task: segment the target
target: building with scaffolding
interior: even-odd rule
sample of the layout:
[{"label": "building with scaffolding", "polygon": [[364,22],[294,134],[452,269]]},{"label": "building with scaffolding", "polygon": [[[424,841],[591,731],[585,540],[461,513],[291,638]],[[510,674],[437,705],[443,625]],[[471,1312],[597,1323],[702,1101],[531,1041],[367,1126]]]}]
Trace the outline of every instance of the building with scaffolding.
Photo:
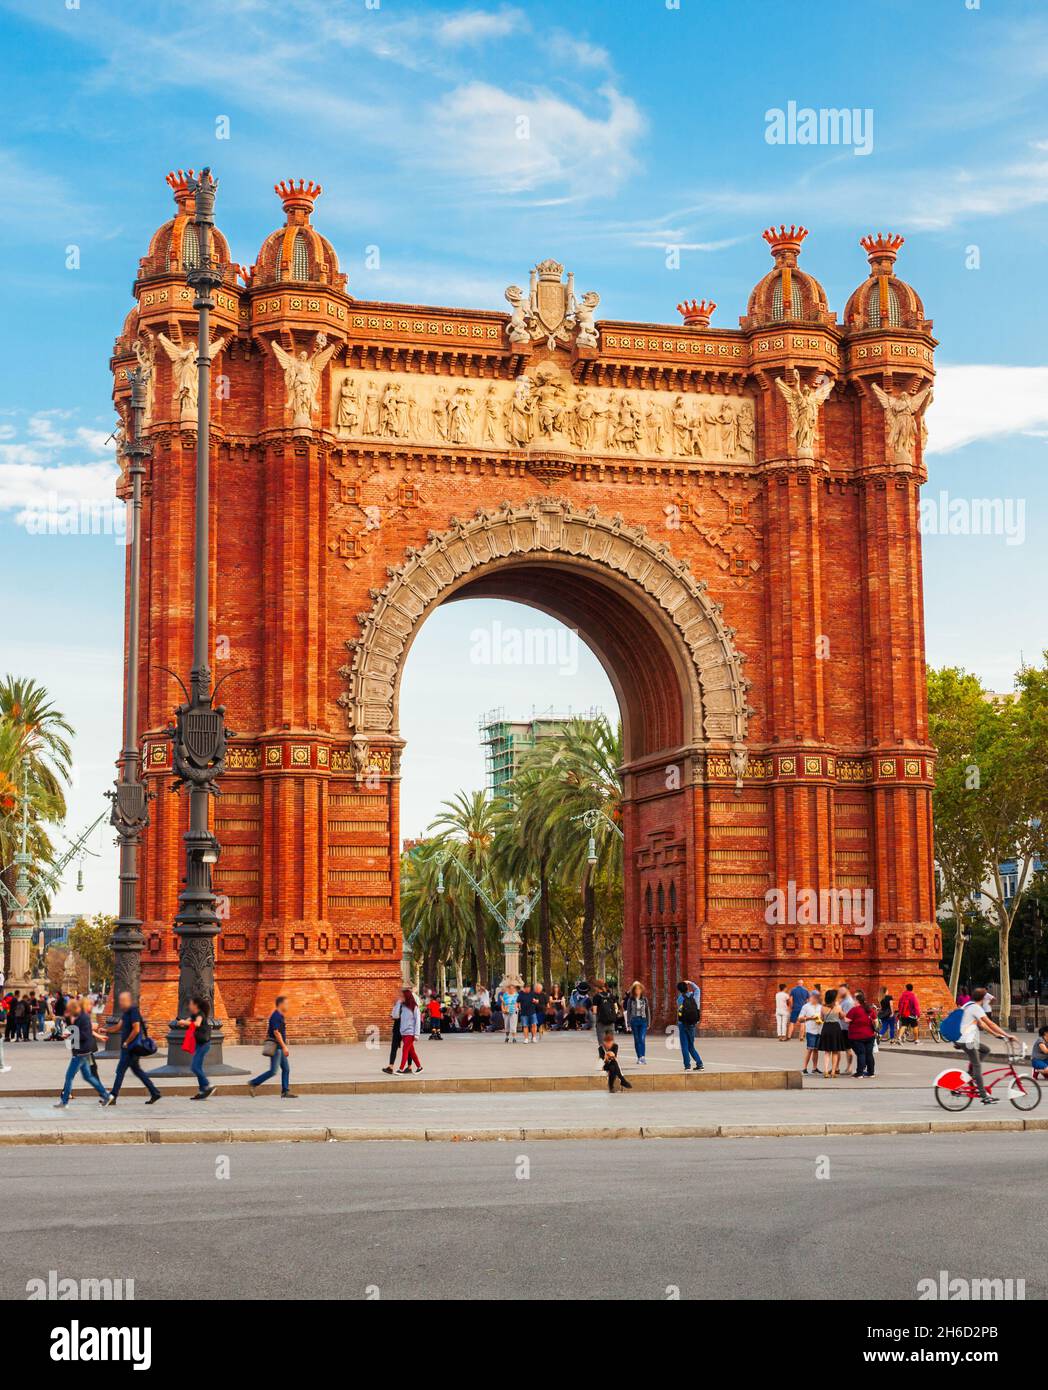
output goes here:
[{"label": "building with scaffolding", "polygon": [[490,796],[504,796],[524,757],[542,739],[556,735],[573,720],[593,720],[601,713],[596,707],[576,712],[560,713],[552,709],[539,713],[533,710],[529,718],[516,721],[506,719],[504,708],[499,707],[482,716],[479,725],[481,741],[485,748],[486,788]]}]

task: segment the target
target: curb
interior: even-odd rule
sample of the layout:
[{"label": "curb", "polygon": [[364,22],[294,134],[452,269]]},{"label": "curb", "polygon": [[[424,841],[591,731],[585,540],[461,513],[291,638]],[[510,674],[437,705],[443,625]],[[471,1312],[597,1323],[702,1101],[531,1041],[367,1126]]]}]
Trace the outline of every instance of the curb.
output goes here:
[{"label": "curb", "polygon": [[978,1121],[893,1121],[756,1124],[540,1127],[536,1128],[498,1127],[435,1128],[315,1126],[150,1130],[104,1130],[0,1131],[0,1147],[59,1145],[106,1145],[145,1144],[397,1141],[445,1142],[520,1142],[536,1140],[695,1139],[721,1139],[906,1134],[1048,1131],[1048,1119],[1001,1118]]}]

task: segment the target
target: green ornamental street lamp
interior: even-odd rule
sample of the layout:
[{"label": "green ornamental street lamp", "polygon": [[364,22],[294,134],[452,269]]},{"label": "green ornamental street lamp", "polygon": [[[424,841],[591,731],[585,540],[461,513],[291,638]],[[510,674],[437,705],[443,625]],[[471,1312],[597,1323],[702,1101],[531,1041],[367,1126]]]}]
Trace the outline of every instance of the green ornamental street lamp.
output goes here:
[{"label": "green ornamental street lamp", "polygon": [[[225,770],[226,742],[233,732],[225,727],[225,707],[214,703],[209,660],[209,554],[210,375],[211,357],[209,313],[214,304],[213,292],[223,281],[223,268],[212,259],[214,207],[217,184],[208,167],[189,183],[195,202],[193,229],[198,245],[197,264],[187,271],[187,283],[195,290],[194,305],[198,312],[198,369],[194,571],[193,656],[189,690],[180,682],[186,699],[176,708],[174,724],[165,731],[174,744],[173,763],[176,789],[189,791],[189,827],[184,836],[186,871],[174,927],[179,943],[178,1018],[186,1017],[191,997],[206,1000],[212,1007],[213,1029],[208,1071],[219,1074],[244,1074],[222,1062],[223,1032],[221,1020],[214,1017],[215,973],[215,940],[221,928],[210,870],[220,857],[220,843],[209,827],[210,799],[218,794],[217,782]],[[181,1048],[185,1030],[175,1019],[168,1028],[168,1062],[153,1075],[190,1075],[189,1060]]]},{"label": "green ornamental street lamp", "polygon": [[521,939],[521,931],[540,897],[541,889],[537,888],[533,894],[518,896],[512,884],[508,885],[505,897],[506,907],[504,911],[495,903],[481,883],[476,879],[466,865],[446,851],[438,855],[437,893],[442,895],[445,891],[444,866],[449,863],[465,876],[500,928],[504,959],[504,977],[519,975],[519,954]]}]

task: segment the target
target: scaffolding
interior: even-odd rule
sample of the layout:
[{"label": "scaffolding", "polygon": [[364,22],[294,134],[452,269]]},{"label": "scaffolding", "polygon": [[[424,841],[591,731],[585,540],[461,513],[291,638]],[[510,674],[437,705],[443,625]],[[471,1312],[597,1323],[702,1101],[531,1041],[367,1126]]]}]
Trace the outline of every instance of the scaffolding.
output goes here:
[{"label": "scaffolding", "polygon": [[505,796],[510,782],[519,770],[522,759],[540,740],[560,733],[567,724],[575,720],[595,720],[601,712],[596,706],[587,710],[560,712],[553,708],[540,712],[533,708],[530,717],[517,720],[507,720],[504,707],[497,707],[479,718],[479,731],[482,744],[485,748],[486,787],[490,796]]}]

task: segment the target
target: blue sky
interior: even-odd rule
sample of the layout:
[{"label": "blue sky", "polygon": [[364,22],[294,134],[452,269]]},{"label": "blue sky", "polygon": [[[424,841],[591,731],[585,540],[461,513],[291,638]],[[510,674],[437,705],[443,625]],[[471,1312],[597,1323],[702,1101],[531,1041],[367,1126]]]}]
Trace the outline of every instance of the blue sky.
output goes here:
[{"label": "blue sky", "polygon": [[[95,815],[119,742],[122,549],[112,535],[39,535],[34,521],[52,498],[107,503],[112,495],[108,353],[128,307],[138,259],[171,207],[166,171],[211,163],[220,178],[219,219],[237,260],[250,265],[264,236],[283,220],[271,186],[282,177],[313,177],[325,186],[314,220],[337,247],[353,295],[501,308],[503,288],[552,255],[602,296],[599,316],[672,322],[683,296],[716,299],[715,324],[732,325],[770,262],[759,232],[774,220],[811,227],[801,262],[821,279],[837,312],[866,271],[858,236],[881,229],[906,235],[898,271],[919,289],[940,341],[928,496],[962,504],[989,498],[1006,520],[993,534],[927,534],[925,572],[929,660],[965,664],[995,688],[1010,688],[1013,668],[1045,647],[1048,382],[1043,326],[1048,180],[1048,12],[1034,0],[880,0],[876,7],[850,0],[785,8],[778,0],[616,0],[609,3],[435,4],[325,0],[182,0],[141,5],[94,0],[0,0],[0,50],[4,55],[0,165],[0,252],[7,267],[0,403],[0,536],[8,580],[2,667],[44,679],[79,729],[71,828]],[[407,673],[401,722],[417,758],[406,761],[404,833],[421,830],[441,795],[483,777],[475,723],[484,708],[613,707],[606,679],[591,658],[517,671],[474,667],[468,687],[441,677],[441,651],[469,653],[476,628],[547,621],[489,603],[441,609],[418,638]],[[872,111],[872,148],[767,143],[768,111],[790,104]],[[110,907],[115,895],[114,856],[106,834],[88,865],[86,894],[62,893],[59,909]],[[378,268],[365,268],[368,247],[378,247]]]}]

